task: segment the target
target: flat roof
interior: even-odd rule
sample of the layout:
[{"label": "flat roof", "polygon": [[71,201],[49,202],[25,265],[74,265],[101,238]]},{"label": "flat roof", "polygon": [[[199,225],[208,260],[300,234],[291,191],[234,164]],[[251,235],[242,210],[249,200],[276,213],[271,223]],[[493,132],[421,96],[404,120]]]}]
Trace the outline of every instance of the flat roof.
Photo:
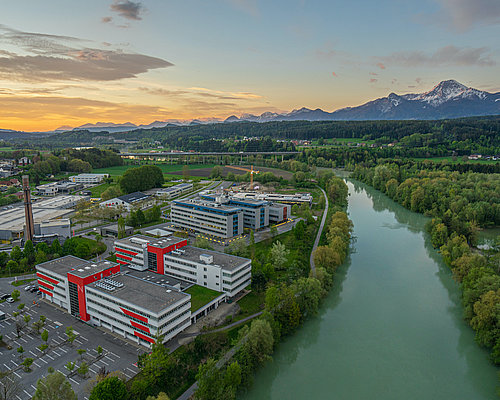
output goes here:
[{"label": "flat roof", "polygon": [[88,196],[70,195],[62,195],[60,196],[56,196],[48,199],[44,199],[33,201],[33,209],[38,208],[70,208],[75,204],[80,201],[88,198]]},{"label": "flat roof", "polygon": [[109,174],[102,174],[87,173],[83,173],[73,176],[70,177],[74,177],[86,177],[86,178],[102,176],[106,176]]},{"label": "flat roof", "polygon": [[44,269],[51,271],[59,275],[66,277],[67,273],[73,269],[88,263],[88,261],[79,258],[71,255],[67,255],[44,263],[38,264],[35,268],[41,267]]},{"label": "flat roof", "polygon": [[211,250],[203,249],[191,246],[184,246],[180,255],[168,253],[165,256],[171,257],[179,259],[184,259],[190,261],[199,263],[204,264],[204,262],[200,260],[200,256],[204,255],[213,256],[213,262],[207,265],[220,266],[222,269],[230,271],[234,270],[238,268],[251,260],[249,259]]},{"label": "flat roof", "polygon": [[96,262],[86,261],[85,263],[68,271],[72,275],[77,276],[83,278],[102,272],[108,269],[119,265],[118,263],[109,261],[100,261]]},{"label": "flat roof", "polygon": [[174,287],[179,284],[181,291],[191,286],[192,283],[167,274],[163,275],[147,270],[143,271],[139,271],[129,268],[125,265],[121,265],[121,272],[126,272],[130,275],[165,287]]},{"label": "flat roof", "polygon": [[[118,224],[112,224],[110,225],[104,226],[99,229],[105,229],[118,232]],[[132,228],[134,227],[125,225],[124,227],[126,230],[129,229],[134,229]]]},{"label": "flat roof", "polygon": [[237,207],[229,206],[208,201],[197,200],[191,199],[192,200],[179,201],[173,200],[173,204],[182,206],[186,206],[190,208],[199,208],[217,211],[226,213],[233,212],[237,212],[242,210]]},{"label": "flat roof", "polygon": [[181,238],[174,236],[156,238],[139,234],[135,235],[121,239],[115,241],[115,246],[118,245],[123,244],[134,247],[141,247],[142,249],[142,244],[149,244],[155,247],[164,248],[170,246],[170,245],[179,243],[187,239]]},{"label": "flat roof", "polygon": [[[0,230],[6,230],[14,232],[20,232],[24,230],[25,220],[25,216],[24,207],[15,207],[12,209],[0,211]],[[35,222],[45,221],[58,218],[65,217],[72,213],[75,210],[71,209],[43,208],[33,207],[33,217]]]},{"label": "flat roof", "polygon": [[134,193],[126,194],[118,197],[116,198],[120,200],[127,203],[130,203],[138,201],[145,199],[149,197],[150,196],[146,194],[141,192],[132,192]]},{"label": "flat roof", "polygon": [[186,299],[190,296],[174,289],[168,289],[158,284],[127,274],[116,274],[108,278],[113,280],[122,283],[123,287],[110,291],[97,286],[98,281],[85,286],[104,294],[138,306],[154,313],[158,314],[163,310],[182,300]]},{"label": "flat roof", "polygon": [[183,183],[172,186],[158,189],[157,192],[161,192],[166,193],[180,189],[189,187],[193,187],[193,184],[191,183]]}]

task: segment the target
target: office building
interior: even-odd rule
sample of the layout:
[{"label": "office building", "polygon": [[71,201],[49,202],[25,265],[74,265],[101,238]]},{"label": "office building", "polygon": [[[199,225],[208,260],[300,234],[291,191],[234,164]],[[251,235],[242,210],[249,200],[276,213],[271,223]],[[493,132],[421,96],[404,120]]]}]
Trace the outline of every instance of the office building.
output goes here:
[{"label": "office building", "polygon": [[187,200],[185,201],[173,201],[171,207],[171,222],[180,229],[208,236],[219,240],[223,240],[243,234],[243,212],[241,208],[222,204],[199,200]]},{"label": "office building", "polygon": [[134,207],[139,206],[145,202],[150,196],[141,192],[135,192],[121,196],[111,199],[104,201],[100,203],[101,207],[112,207],[117,208],[121,206],[125,208],[127,211],[131,211]]},{"label": "office building", "polygon": [[173,198],[187,192],[193,189],[193,184],[191,183],[183,183],[176,185],[166,188],[159,189],[155,192],[156,196],[164,198],[169,199]]},{"label": "office building", "polygon": [[277,203],[271,203],[269,206],[269,224],[274,225],[286,221],[291,215],[291,205],[287,204]]},{"label": "office building", "polygon": [[109,177],[109,174],[97,174],[88,173],[84,173],[74,176],[72,176],[68,179],[72,182],[86,185],[93,184],[97,184],[101,182],[106,178]]},{"label": "office building", "polygon": [[71,256],[66,256],[36,266],[38,282],[43,298],[57,305],[76,317],[87,323],[105,328],[139,344],[149,347],[158,333],[164,335],[164,341],[168,341],[191,324],[191,306],[190,295],[175,289],[154,283],[126,273],[120,273],[120,265],[107,261],[93,263]]}]

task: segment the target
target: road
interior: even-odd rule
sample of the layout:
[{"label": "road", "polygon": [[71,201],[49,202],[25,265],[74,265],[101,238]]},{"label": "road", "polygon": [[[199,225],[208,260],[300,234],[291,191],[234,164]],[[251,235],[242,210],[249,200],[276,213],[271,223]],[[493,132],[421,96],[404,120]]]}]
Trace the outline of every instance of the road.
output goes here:
[{"label": "road", "polygon": [[312,249],[310,257],[310,265],[313,276],[316,276],[316,270],[314,260],[314,253],[316,249],[318,246],[321,235],[322,234],[328,212],[329,204],[328,198],[325,191],[321,188],[320,189],[322,192],[325,199],[325,207],[323,215],[319,229]]}]

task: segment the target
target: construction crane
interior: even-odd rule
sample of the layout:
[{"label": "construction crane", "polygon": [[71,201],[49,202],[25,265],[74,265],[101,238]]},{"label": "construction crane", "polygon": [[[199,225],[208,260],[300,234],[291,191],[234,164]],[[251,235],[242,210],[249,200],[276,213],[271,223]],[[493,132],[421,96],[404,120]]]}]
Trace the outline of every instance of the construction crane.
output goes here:
[{"label": "construction crane", "polygon": [[260,173],[261,172],[253,169],[253,165],[251,165],[251,169],[249,169],[241,167],[226,165],[227,168],[231,168],[247,172],[251,173],[250,174],[250,189],[253,190],[253,175],[256,174]]}]

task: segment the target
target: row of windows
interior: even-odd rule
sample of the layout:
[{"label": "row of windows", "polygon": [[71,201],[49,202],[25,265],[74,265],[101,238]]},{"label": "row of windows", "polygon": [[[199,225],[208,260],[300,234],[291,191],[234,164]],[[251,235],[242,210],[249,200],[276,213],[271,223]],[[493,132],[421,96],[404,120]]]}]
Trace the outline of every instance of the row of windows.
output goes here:
[{"label": "row of windows", "polygon": [[187,277],[183,275],[178,274],[173,272],[169,272],[169,275],[171,275],[178,278],[189,281],[195,283],[197,282],[197,280],[190,277]]},{"label": "row of windows", "polygon": [[174,215],[172,215],[172,222],[175,224],[187,227],[188,229],[192,229],[219,236],[221,234],[220,231],[223,228],[219,229],[214,229],[203,227],[198,224],[194,224],[184,218],[177,217]]},{"label": "row of windows", "polygon": [[157,320],[157,317],[140,310],[138,310],[130,306],[114,300],[106,296],[102,296],[102,295],[98,293],[93,291],[89,291],[92,295],[105,300],[111,303],[115,304],[119,306],[122,306],[127,309],[135,313],[152,319]]},{"label": "row of windows", "polygon": [[187,274],[193,275],[196,276],[196,272],[186,270],[183,268],[176,267],[174,266],[169,265],[168,264],[167,269],[171,269],[186,273]]},{"label": "row of windows", "polygon": [[208,222],[218,223],[225,222],[227,221],[227,217],[225,216],[220,217],[204,213],[192,212],[187,212],[184,210],[172,209],[172,213],[174,213],[178,215],[190,218],[194,218]]},{"label": "row of windows", "polygon": [[[59,282],[61,281],[61,278],[60,277],[56,277],[52,275],[51,274],[46,272],[43,270],[39,270],[39,273],[47,276],[48,277],[49,277]],[[49,283],[52,285],[53,285],[53,283]]]},{"label": "row of windows", "polygon": [[250,283],[250,279],[244,281],[236,287],[231,289],[229,289],[226,291],[233,293],[238,291],[242,286],[246,286]]},{"label": "row of windows", "polygon": [[240,272],[246,268],[250,268],[250,263],[246,264],[245,264],[234,270],[230,272],[223,272],[223,276],[230,277],[234,275],[235,276],[239,274]]}]

